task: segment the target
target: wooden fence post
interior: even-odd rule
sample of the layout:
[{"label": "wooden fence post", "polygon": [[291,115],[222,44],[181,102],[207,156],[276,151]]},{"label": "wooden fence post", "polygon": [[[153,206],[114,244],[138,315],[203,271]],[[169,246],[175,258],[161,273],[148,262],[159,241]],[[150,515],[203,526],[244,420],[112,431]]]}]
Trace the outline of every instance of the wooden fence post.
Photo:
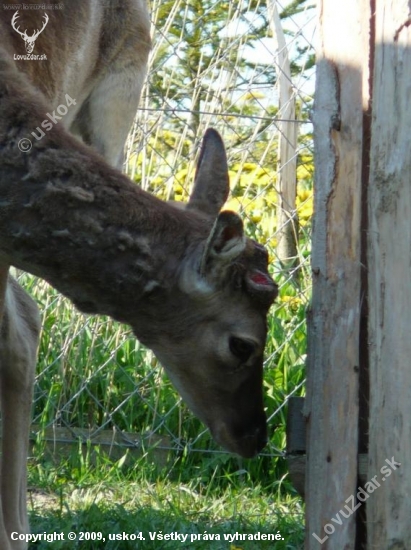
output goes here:
[{"label": "wooden fence post", "polygon": [[355,514],[343,516],[333,521],[348,499],[356,493],[358,468],[359,323],[361,304],[361,222],[363,131],[363,114],[368,95],[368,63],[370,4],[369,0],[319,1],[320,24],[320,42],[317,54],[317,77],[314,122],[316,156],[315,211],[312,260],[313,280],[312,310],[309,319],[308,375],[305,411],[307,419],[306,520],[306,549],[349,550],[355,547]]},{"label": "wooden fence post", "polygon": [[291,75],[291,68],[289,55],[277,6],[277,0],[268,0],[267,5],[270,25],[275,45],[277,82],[279,95],[278,126],[279,133],[278,138],[277,187],[278,196],[277,213],[277,235],[278,243],[276,249],[278,258],[285,268],[295,268],[298,257],[297,250],[298,217],[295,206],[296,205],[297,137],[296,108],[296,95]]},{"label": "wooden fence post", "polygon": [[367,500],[368,549],[409,549],[411,537],[411,477],[409,469],[411,462],[411,201],[411,29],[410,6],[408,0],[376,0],[375,18],[376,26],[371,153],[371,169],[369,191],[369,226],[368,237],[369,283],[370,389],[370,416],[369,477],[375,476],[379,485]]}]

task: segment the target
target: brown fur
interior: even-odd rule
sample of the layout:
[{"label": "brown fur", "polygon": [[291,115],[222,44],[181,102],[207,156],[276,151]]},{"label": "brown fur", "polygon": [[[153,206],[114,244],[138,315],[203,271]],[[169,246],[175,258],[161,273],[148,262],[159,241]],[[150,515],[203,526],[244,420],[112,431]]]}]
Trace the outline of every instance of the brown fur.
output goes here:
[{"label": "brown fur", "polygon": [[[139,94],[149,40],[139,0],[122,2],[131,13],[105,7],[101,13],[97,0],[71,2],[69,12],[55,13],[35,43],[35,51],[46,50],[51,62],[40,69],[12,61],[12,51],[25,48],[22,38],[10,32],[2,12],[2,31],[9,30],[9,39],[0,50],[0,314],[3,312],[0,355],[0,378],[4,432],[15,436],[3,438],[0,525],[0,549],[21,550],[26,545],[10,541],[10,532],[28,532],[25,497],[25,461],[38,321],[32,301],[7,274],[10,264],[46,279],[85,312],[109,315],[132,326],[137,337],[154,351],[190,408],[205,422],[218,442],[229,450],[246,457],[254,456],[266,443],[266,425],[262,387],[262,369],[267,313],[277,291],[267,272],[267,251],[244,236],[242,222],[236,214],[220,211],[228,195],[228,168],[223,144],[217,132],[209,130],[205,137],[192,197],[185,210],[169,205],[142,191],[93,150],[76,139],[65,130],[77,131],[114,165],[119,165],[118,159],[126,137],[112,126],[116,117],[126,117],[123,128],[131,121],[130,106]],[[61,99],[68,81],[81,103],[72,121],[57,124],[25,154],[19,150],[20,139],[27,138]],[[74,50],[82,44],[86,30],[89,34],[88,67],[76,66]],[[132,100],[123,102],[121,88],[134,74],[138,81]],[[68,67],[67,72],[55,55],[57,38]],[[120,108],[116,103],[115,82],[120,88]],[[98,119],[92,118],[94,99],[98,108]]]},{"label": "brown fur", "polygon": [[[23,60],[16,61],[16,67],[27,75],[30,81],[47,100],[44,115],[66,102],[66,94],[76,101],[60,124],[83,139],[87,143],[93,145],[111,164],[121,168],[122,162],[122,149],[130,127],[130,123],[136,111],[145,73],[147,59],[150,47],[149,23],[144,0],[71,0],[63,5],[63,9],[48,10],[47,14],[49,18],[47,25],[36,41],[33,54],[48,56],[45,61]],[[24,41],[11,25],[11,20],[15,10],[4,10],[0,11],[0,33],[5,51],[4,59],[9,59],[26,54]],[[34,31],[41,28],[45,11],[20,9],[18,21],[21,29],[27,29],[29,36]],[[45,116],[32,127],[33,131]],[[25,3],[38,3],[36,0]],[[11,5],[20,2],[7,2]]]}]

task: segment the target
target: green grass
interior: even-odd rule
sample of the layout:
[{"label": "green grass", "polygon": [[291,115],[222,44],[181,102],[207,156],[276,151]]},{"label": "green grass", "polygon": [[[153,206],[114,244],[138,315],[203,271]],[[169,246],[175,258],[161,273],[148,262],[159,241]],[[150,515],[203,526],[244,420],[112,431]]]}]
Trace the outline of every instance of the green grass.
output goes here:
[{"label": "green grass", "polygon": [[[59,465],[57,469],[49,464],[41,465],[33,462],[30,467],[29,485],[37,487],[31,494],[30,511],[31,533],[62,532],[66,535],[64,541],[46,542],[42,541],[32,544],[29,548],[42,548],[71,549],[78,547],[89,549],[103,548],[112,549],[172,549],[179,548],[245,550],[270,548],[287,549],[302,548],[303,537],[302,510],[299,499],[290,495],[279,498],[277,490],[270,491],[258,484],[251,484],[245,472],[231,478],[221,475],[218,467],[207,481],[197,478],[185,483],[177,479],[171,480],[163,474],[152,480],[152,473],[143,458],[127,471],[123,470],[124,461],[113,464],[103,460],[95,467],[78,458]],[[232,545],[224,539],[224,535],[265,533],[272,534],[281,533],[283,540],[274,543],[269,541],[234,541]],[[67,541],[67,533],[72,532],[102,533],[106,542],[84,541],[80,544]],[[148,533],[157,531],[164,534],[177,532],[190,535],[185,543],[173,541],[151,541]],[[120,534],[124,532],[129,534],[141,532],[146,540],[130,541],[108,541],[108,534]],[[191,541],[191,535],[219,535],[221,539]]]},{"label": "green grass", "polygon": [[[272,509],[266,514],[262,514],[254,499],[243,493],[222,497],[210,507],[203,497],[191,495],[179,488],[168,484],[154,487],[128,484],[124,487],[120,486],[122,499],[112,490],[102,488],[74,493],[69,502],[63,500],[61,509],[50,511],[44,510],[31,512],[32,533],[64,532],[66,541],[54,541],[52,548],[71,549],[79,546],[67,540],[67,532],[100,533],[106,542],[82,541],[79,547],[86,549],[104,548],[109,549],[172,549],[179,548],[194,549],[230,549],[234,547],[224,538],[228,535],[265,533],[271,534],[281,533],[283,540],[277,542],[261,541],[235,542],[235,547],[244,550],[271,548],[286,549],[302,548],[301,510],[292,501],[278,510],[273,502]],[[219,534],[220,541],[216,536],[212,542],[196,537],[195,541],[190,540],[191,536],[184,542],[150,540],[150,532],[189,534]],[[141,532],[146,540],[134,542],[109,540],[109,534],[134,533]],[[251,501],[256,512],[255,516],[248,511],[244,516],[237,512],[233,517],[228,514],[239,500],[246,505]],[[51,543],[39,542],[31,544],[30,548],[49,548]],[[115,499],[122,500],[126,495],[127,499],[126,504],[117,503]],[[145,497],[151,501],[148,505],[141,502]],[[175,502],[169,495],[179,496]],[[160,494],[164,499],[159,502]]]}]

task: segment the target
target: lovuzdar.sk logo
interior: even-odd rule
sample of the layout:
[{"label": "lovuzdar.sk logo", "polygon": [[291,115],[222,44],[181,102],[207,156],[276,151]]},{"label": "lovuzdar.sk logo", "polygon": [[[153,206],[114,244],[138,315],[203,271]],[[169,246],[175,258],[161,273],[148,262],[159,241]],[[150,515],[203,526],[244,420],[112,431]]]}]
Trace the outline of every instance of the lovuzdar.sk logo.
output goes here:
[{"label": "lovuzdar.sk logo", "polygon": [[20,31],[20,26],[16,27],[16,23],[18,18],[18,11],[16,11],[13,16],[11,23],[12,27],[17,33],[21,35],[25,43],[25,47],[27,54],[32,54],[35,45],[35,41],[45,28],[49,20],[48,14],[44,14],[44,22],[42,28],[39,30],[34,30],[32,35],[30,37],[27,33],[27,29],[23,32]]}]

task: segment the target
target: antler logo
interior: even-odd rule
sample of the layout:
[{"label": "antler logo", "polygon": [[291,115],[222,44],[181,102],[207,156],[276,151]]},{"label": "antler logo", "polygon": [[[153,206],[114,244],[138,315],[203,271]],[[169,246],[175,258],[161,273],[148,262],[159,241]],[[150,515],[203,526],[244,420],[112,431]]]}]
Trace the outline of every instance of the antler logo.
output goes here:
[{"label": "antler logo", "polygon": [[43,26],[40,30],[34,31],[32,36],[27,36],[27,28],[24,33],[19,30],[20,27],[15,27],[18,16],[18,12],[17,10],[13,16],[11,24],[13,28],[16,32],[20,34],[25,42],[25,49],[30,55],[33,51],[35,45],[35,41],[47,25],[49,18],[47,14],[44,14],[44,22]]}]

